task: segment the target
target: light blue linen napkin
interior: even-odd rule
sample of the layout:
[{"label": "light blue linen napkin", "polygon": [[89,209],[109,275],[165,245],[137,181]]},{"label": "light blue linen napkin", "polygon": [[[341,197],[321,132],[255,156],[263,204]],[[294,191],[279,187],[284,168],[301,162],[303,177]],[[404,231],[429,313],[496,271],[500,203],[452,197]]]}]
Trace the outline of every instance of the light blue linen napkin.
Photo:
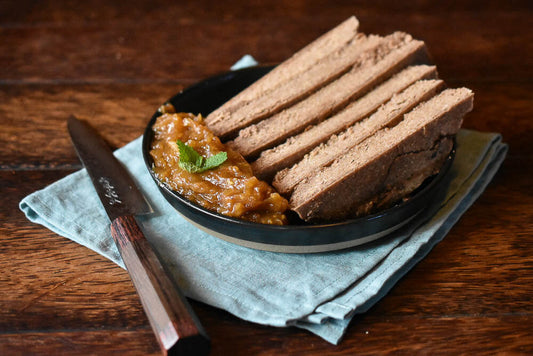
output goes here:
[{"label": "light blue linen napkin", "polygon": [[[408,227],[376,242],[347,250],[318,254],[287,254],[259,251],[231,244],[202,232],[184,220],[163,198],[144,165],[141,154],[141,137],[116,151],[116,155],[135,178],[140,188],[149,199],[156,213],[139,219],[147,237],[160,254],[187,296],[225,310],[245,320],[275,326],[295,326],[307,329],[332,343],[338,343],[354,314],[364,312],[385,294],[410,268],[424,257],[446,234],[458,219],[483,191],[501,165],[508,147],[501,143],[500,135],[461,130],[457,138],[457,154],[448,176],[450,183],[445,200],[434,202],[442,207],[429,221],[410,223]],[[123,267],[119,254],[110,235],[109,221],[85,170],[80,170],[24,198],[20,203],[20,207],[30,221],[41,224],[57,233],[98,252]]]},{"label": "light blue linen napkin", "polygon": [[[354,315],[364,312],[387,293],[398,280],[430,251],[447,233],[460,217],[485,189],[505,158],[507,148],[498,134],[461,130],[458,135],[456,157],[447,177],[450,183],[444,200],[433,202],[441,207],[431,219],[413,221],[407,227],[373,243],[342,251],[317,254],[284,254],[255,250],[231,244],[199,230],[187,222],[167,203],[150,177],[142,158],[140,137],[114,153],[130,172],[156,212],[139,219],[145,234],[188,297],[223,309],[245,320],[279,327],[294,326],[306,329],[335,344],[339,342]],[[28,219],[93,250],[124,267],[110,234],[109,221],[84,168],[26,197],[19,204]]]}]

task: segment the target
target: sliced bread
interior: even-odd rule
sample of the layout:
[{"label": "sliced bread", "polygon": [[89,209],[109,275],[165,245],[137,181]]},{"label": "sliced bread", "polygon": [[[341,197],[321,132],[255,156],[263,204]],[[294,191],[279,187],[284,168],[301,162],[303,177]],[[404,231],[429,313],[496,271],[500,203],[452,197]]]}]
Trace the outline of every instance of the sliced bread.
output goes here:
[{"label": "sliced bread", "polygon": [[[220,137],[224,139],[234,136],[238,130],[265,117],[271,115],[296,102],[321,87],[349,71],[361,53],[378,45],[382,39],[378,36],[366,36],[362,34],[356,34],[346,45],[328,54],[304,71],[296,70],[289,75],[289,80],[280,81],[272,90],[265,91],[251,100],[246,102],[234,105],[224,111],[216,111],[221,114],[210,114],[205,121],[209,128]],[[264,76],[270,78],[270,72]]]},{"label": "sliced bread", "polygon": [[[376,206],[380,197],[396,191],[406,194],[412,189],[416,188],[417,184],[406,184],[411,180],[419,180],[440,169],[443,154],[447,154],[450,143],[446,141],[456,134],[460,127],[464,115],[473,108],[473,93],[464,87],[459,89],[448,89],[420,105],[405,115],[402,121],[392,128],[384,128],[354,147],[331,164],[319,170],[311,177],[297,184],[290,198],[290,206],[303,220],[310,221],[340,219],[372,212],[372,207]],[[410,156],[415,157],[411,166],[422,167],[406,175],[396,173],[406,171],[396,162]],[[393,176],[389,175],[391,171],[395,172]]]},{"label": "sliced bread", "polygon": [[395,125],[403,116],[407,112],[413,109],[416,105],[429,99],[444,87],[444,82],[440,80],[422,80],[415,83],[400,93],[395,95],[376,112],[366,119],[358,122],[341,133],[333,136],[324,144],[318,146],[296,164],[277,173],[272,184],[282,194],[290,194],[296,185],[301,181],[314,175],[316,171],[332,163],[337,158],[347,153],[350,149],[385,127]]},{"label": "sliced bread", "polygon": [[397,32],[384,38],[380,44],[362,53],[353,67],[349,72],[288,108],[257,123],[240,130],[236,138],[228,143],[231,147],[248,159],[256,157],[264,150],[272,147],[282,142],[289,137],[303,131],[309,125],[318,123],[328,116],[344,107],[351,101],[367,92],[372,88],[408,65],[415,63],[424,57],[426,50],[423,42],[415,40],[408,34]]},{"label": "sliced bread", "polygon": [[310,43],[277,66],[266,75],[257,81],[215,110],[209,115],[205,119],[206,124],[224,130],[223,126],[226,120],[231,119],[231,114],[241,107],[246,105],[294,78],[315,65],[320,61],[332,54],[339,51],[353,41],[357,34],[359,23],[355,16],[352,16]]},{"label": "sliced bread", "polygon": [[420,65],[408,67],[348,106],[337,114],[316,125],[308,128],[297,135],[290,137],[282,144],[262,152],[256,161],[251,164],[255,175],[261,179],[271,181],[275,174],[285,168],[292,166],[318,145],[328,140],[330,136],[336,134],[371,114],[395,94],[403,90],[417,81],[424,79],[437,79],[437,72],[435,66]]}]

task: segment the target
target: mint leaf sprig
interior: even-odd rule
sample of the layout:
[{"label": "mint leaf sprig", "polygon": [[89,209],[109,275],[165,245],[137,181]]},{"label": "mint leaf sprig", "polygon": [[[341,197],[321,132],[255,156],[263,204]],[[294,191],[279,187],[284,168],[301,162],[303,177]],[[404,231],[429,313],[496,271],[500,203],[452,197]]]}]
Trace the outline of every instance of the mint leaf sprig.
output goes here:
[{"label": "mint leaf sprig", "polygon": [[227,160],[227,152],[220,152],[212,156],[206,158],[202,156],[194,149],[183,142],[177,139],[177,143],[179,150],[180,157],[179,160],[179,167],[191,173],[200,173],[217,167]]}]

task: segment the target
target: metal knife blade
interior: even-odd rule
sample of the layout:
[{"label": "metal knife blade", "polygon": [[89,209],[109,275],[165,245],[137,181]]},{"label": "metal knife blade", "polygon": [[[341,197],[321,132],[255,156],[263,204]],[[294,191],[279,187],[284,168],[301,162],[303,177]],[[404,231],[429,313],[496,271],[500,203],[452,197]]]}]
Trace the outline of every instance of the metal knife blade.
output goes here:
[{"label": "metal knife blade", "polygon": [[90,177],[111,221],[111,234],[120,252],[123,261],[135,287],[163,354],[196,355],[207,355],[210,349],[210,341],[198,319],[187,300],[167,274],[148,241],[145,237],[133,215],[151,213],[153,211],[127,171],[115,157],[105,142],[90,125],[71,116],[67,123],[73,144]]},{"label": "metal knife blade", "polygon": [[77,119],[72,115],[68,120],[68,129],[77,153],[80,159],[86,168],[95,188],[110,219],[113,220],[119,216],[132,215],[148,214],[153,212],[151,207],[143,195],[139,190],[134,181],[125,168],[118,161],[107,144],[95,130],[85,122]]}]

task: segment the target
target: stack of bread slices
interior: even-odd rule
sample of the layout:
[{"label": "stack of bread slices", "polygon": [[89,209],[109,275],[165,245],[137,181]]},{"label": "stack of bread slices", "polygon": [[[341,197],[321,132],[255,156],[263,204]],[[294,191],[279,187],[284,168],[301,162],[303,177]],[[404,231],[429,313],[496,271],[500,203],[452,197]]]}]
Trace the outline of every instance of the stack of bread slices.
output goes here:
[{"label": "stack of bread slices", "polygon": [[438,78],[436,67],[430,64],[425,44],[400,31],[387,36],[367,35],[358,32],[358,20],[352,17],[308,45],[210,114],[205,120],[206,125],[227,144],[242,154],[251,164],[256,176],[269,182],[283,195],[289,199],[291,209],[306,221],[332,221],[368,214],[389,206],[405,197],[423,183],[425,179],[437,173],[452,150],[454,136],[460,128],[464,115],[473,108],[473,93],[467,88],[447,89],[443,81]]}]

